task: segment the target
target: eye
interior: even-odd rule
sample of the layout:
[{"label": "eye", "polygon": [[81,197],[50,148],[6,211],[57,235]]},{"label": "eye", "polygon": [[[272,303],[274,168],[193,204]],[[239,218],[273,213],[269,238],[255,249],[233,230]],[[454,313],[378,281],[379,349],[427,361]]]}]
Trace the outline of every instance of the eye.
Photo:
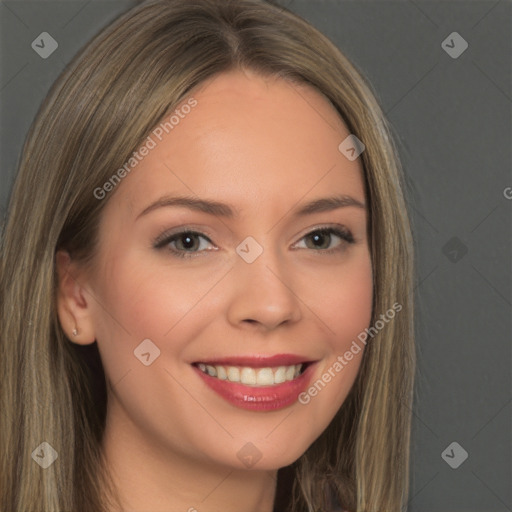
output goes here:
[{"label": "eye", "polygon": [[[349,230],[340,228],[330,228],[326,227],[317,229],[305,235],[302,239],[306,241],[310,240],[312,244],[305,244],[307,249],[315,249],[327,253],[343,250],[343,242],[351,244],[355,241],[352,234]],[[331,243],[333,240],[333,236],[341,241],[334,247],[330,247]]]},{"label": "eye", "polygon": [[[186,231],[179,232],[169,236],[165,234],[157,239],[154,244],[155,249],[160,249],[167,248],[177,256],[182,258],[193,257],[195,253],[210,249],[205,249],[204,244],[198,243],[198,239],[205,240],[211,244],[211,240],[203,234],[190,230],[184,230]],[[173,249],[172,244],[176,244]]]}]

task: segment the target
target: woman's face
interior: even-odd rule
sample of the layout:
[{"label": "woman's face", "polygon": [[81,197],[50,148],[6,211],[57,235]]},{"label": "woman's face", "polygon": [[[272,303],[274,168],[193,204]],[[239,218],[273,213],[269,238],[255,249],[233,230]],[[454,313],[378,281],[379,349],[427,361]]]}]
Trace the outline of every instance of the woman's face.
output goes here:
[{"label": "woman's face", "polygon": [[[241,468],[275,469],[294,462],[329,424],[347,396],[357,374],[363,353],[362,349],[340,368],[335,365],[370,322],[372,301],[372,271],[366,229],[367,217],[360,158],[348,160],[337,147],[350,134],[330,104],[314,89],[239,71],[221,74],[201,86],[193,96],[197,105],[180,111],[179,122],[170,130],[155,130],[151,136],[155,145],[119,184],[102,213],[94,272],[79,278],[87,302],[77,328],[94,334],[110,386],[107,425],[119,436],[132,439],[134,449],[160,457]],[[347,200],[344,205],[316,201],[343,197]],[[195,202],[188,206],[175,198],[185,196]],[[179,235],[187,229],[197,234]]]}]

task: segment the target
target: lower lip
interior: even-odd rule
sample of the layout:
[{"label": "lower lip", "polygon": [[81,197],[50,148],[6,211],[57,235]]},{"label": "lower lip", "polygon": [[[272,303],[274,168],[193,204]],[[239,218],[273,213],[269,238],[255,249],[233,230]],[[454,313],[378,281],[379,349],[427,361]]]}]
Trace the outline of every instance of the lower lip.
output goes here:
[{"label": "lower lip", "polygon": [[216,378],[205,373],[195,366],[193,368],[210,388],[233,405],[243,409],[255,411],[269,411],[281,409],[292,405],[297,399],[300,393],[304,391],[308,385],[315,365],[311,362],[300,376],[291,381],[287,381],[283,383],[271,386],[255,387]]}]

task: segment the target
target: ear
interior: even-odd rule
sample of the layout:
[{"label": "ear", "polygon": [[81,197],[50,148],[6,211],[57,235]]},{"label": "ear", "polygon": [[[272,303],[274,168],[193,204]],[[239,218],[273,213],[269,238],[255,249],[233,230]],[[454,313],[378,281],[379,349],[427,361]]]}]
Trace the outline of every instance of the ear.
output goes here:
[{"label": "ear", "polygon": [[[56,269],[58,278],[57,293],[57,311],[61,327],[69,340],[80,345],[86,345],[95,342],[94,326],[92,316],[92,311],[90,306],[91,300],[91,295],[85,291],[84,284],[80,282],[80,275],[76,263],[72,262],[70,255],[67,251],[60,250],[56,252]],[[76,328],[77,334],[72,334]]]}]

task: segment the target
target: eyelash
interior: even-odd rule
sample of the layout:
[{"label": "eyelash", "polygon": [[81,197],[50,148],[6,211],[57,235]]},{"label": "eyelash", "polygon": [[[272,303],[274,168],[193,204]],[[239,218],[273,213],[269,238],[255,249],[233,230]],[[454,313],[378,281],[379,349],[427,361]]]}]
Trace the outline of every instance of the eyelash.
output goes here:
[{"label": "eyelash", "polygon": [[[163,234],[154,241],[153,247],[156,249],[163,249],[173,242],[185,235],[197,236],[197,235],[212,243],[210,239],[205,235],[199,232],[187,229],[171,235]],[[326,235],[327,234],[333,234],[337,236],[345,242],[349,244],[355,243],[352,233],[347,229],[327,227],[322,227],[311,231],[302,237],[301,240],[316,234]],[[169,251],[173,253],[174,256],[181,258],[192,258],[197,256],[201,251],[184,251],[168,248]],[[329,254],[341,251],[342,247],[338,246],[330,249],[318,249],[318,252]]]}]

